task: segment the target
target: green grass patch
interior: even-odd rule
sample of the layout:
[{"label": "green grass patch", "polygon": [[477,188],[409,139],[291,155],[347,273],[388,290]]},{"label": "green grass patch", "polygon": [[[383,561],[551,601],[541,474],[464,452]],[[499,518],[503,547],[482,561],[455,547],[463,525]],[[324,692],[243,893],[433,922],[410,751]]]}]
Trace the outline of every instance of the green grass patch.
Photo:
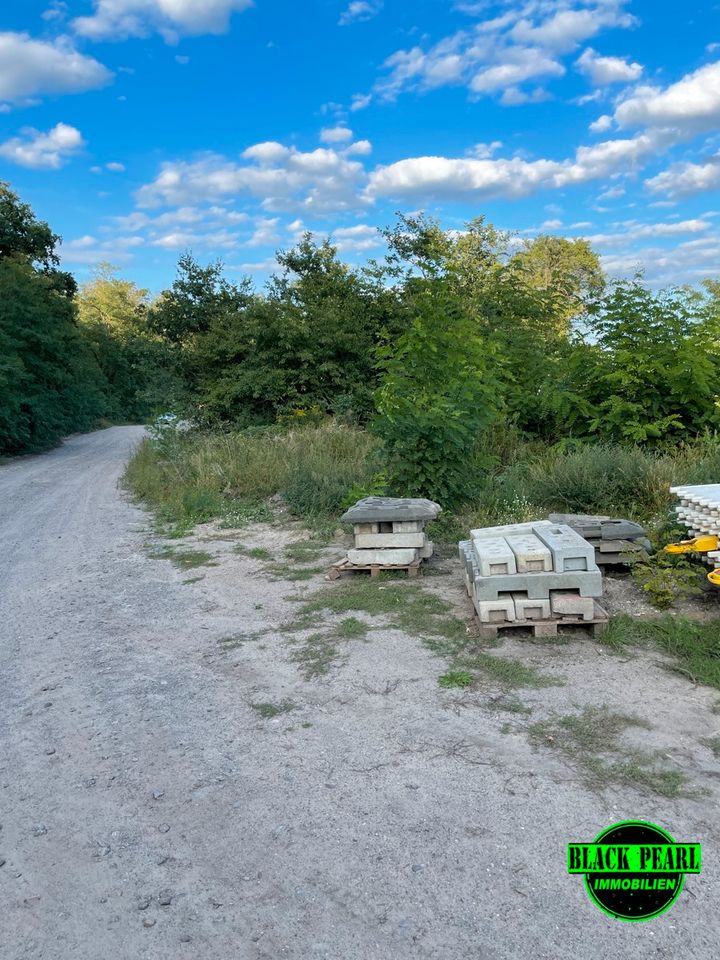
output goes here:
[{"label": "green grass patch", "polygon": [[238,544],[233,548],[233,552],[246,557],[262,561],[273,561],[274,557],[269,551],[264,548],[259,547],[249,548],[242,544]]},{"label": "green grass patch", "polygon": [[469,655],[463,655],[457,660],[458,664],[466,668],[482,671],[487,677],[508,688],[539,688],[564,685],[564,681],[543,673],[532,667],[515,660],[498,656],[483,652],[479,652]]},{"label": "green grass patch", "polygon": [[334,639],[326,634],[314,633],[296,644],[290,659],[299,666],[301,673],[306,680],[316,679],[329,673],[330,669],[340,658],[340,649]]},{"label": "green grass patch", "polygon": [[268,634],[270,630],[262,630],[249,633],[242,633],[226,636],[219,639],[218,644],[223,652],[230,652],[243,646],[248,643],[255,642]]},{"label": "green grass patch", "polygon": [[296,704],[290,700],[286,700],[278,703],[267,702],[255,703],[250,704],[251,708],[257,712],[264,719],[271,719],[296,709]]},{"label": "green grass patch", "polygon": [[295,567],[279,563],[273,563],[268,565],[264,568],[275,580],[290,581],[290,582],[307,581],[327,570],[324,566],[306,567]]},{"label": "green grass patch", "polygon": [[635,644],[655,646],[674,658],[676,662],[672,668],[695,683],[702,683],[720,690],[720,620],[700,622],[684,617],[668,615],[660,619],[652,620],[639,620],[626,616],[614,617],[601,640],[617,650]]},{"label": "green grass patch", "polygon": [[283,553],[288,559],[301,564],[315,563],[326,548],[326,544],[311,540],[309,541],[302,541],[290,544],[285,547]]},{"label": "green grass patch", "polygon": [[701,743],[708,747],[716,758],[720,758],[720,736],[715,736],[713,737],[701,739]]},{"label": "green grass patch", "polygon": [[472,685],[474,678],[472,673],[462,670],[452,670],[442,675],[438,679],[438,684],[443,688],[449,689],[454,688],[466,688]]},{"label": "green grass patch", "polygon": [[556,748],[580,769],[588,785],[600,791],[614,783],[671,798],[694,795],[687,787],[685,775],[680,770],[661,767],[659,755],[626,748],[621,741],[622,734],[631,727],[650,729],[650,724],[640,717],[612,712],[607,706],[587,706],[579,712],[537,722],[528,726],[528,736],[534,745]]},{"label": "green grass patch", "polygon": [[333,630],[334,635],[339,638],[348,640],[353,639],[364,638],[370,630],[369,626],[364,622],[354,617],[349,617],[341,621]]},{"label": "green grass patch", "polygon": [[168,545],[153,550],[147,554],[152,559],[170,559],[174,565],[183,570],[188,570],[197,568],[203,566],[217,566],[213,556],[210,552],[188,548],[178,548]]}]

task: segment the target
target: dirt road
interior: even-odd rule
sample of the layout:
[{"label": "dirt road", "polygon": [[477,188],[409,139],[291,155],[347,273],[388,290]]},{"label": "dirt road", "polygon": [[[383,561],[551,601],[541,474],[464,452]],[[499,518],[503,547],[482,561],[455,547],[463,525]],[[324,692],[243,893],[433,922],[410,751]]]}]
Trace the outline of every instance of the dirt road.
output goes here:
[{"label": "dirt road", "polygon": [[[121,495],[116,483],[140,429],[120,427],[72,439],[55,452],[0,466],[0,956],[9,960],[176,960],[321,960],[568,958],[714,958],[720,937],[716,758],[698,739],[718,732],[717,695],[666,672],[653,659],[609,657],[590,641],[532,650],[506,644],[508,652],[567,679],[566,685],[521,693],[534,717],[592,702],[646,712],[653,731],[642,733],[705,794],[670,800],[626,786],[590,791],[577,767],[557,752],[532,745],[514,716],[492,709],[498,690],[444,691],[437,684],[444,665],[414,637],[375,621],[365,640],[349,641],[341,659],[320,679],[305,680],[298,667],[298,639],[279,628],[297,613],[297,597],[328,589],[319,575],[300,583],[268,575],[259,561],[237,551],[238,541],[205,531],[204,545],[218,564],[189,572],[147,554],[149,518]],[[650,818],[677,837],[704,844],[704,873],[687,879],[684,893],[669,913],[644,925],[614,922],[590,904],[579,879],[565,874],[567,841],[590,840],[604,827],[623,818]],[[275,552],[300,535],[296,529],[268,525],[240,533],[243,545]],[[452,575],[430,585],[462,601],[462,586]]]}]

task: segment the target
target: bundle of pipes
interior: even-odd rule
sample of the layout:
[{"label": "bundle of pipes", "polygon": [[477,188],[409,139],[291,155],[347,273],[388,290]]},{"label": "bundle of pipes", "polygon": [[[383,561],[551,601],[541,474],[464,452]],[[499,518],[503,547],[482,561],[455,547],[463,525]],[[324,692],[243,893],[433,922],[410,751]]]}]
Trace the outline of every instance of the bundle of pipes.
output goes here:
[{"label": "bundle of pipes", "polygon": [[[677,496],[679,502],[675,509],[679,522],[688,528],[691,540],[669,545],[665,548],[668,553],[680,553],[695,552],[705,554],[706,561],[715,568],[720,567],[720,484],[674,486],[669,489]],[[711,573],[710,578],[714,584],[719,582]]]}]

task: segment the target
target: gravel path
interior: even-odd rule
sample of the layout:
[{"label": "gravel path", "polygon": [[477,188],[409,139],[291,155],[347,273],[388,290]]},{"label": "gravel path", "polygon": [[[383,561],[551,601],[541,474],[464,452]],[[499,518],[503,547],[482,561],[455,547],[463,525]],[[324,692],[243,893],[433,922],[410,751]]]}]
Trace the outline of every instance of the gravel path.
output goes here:
[{"label": "gravel path", "polygon": [[[377,624],[366,641],[349,641],[343,659],[318,681],[303,680],[287,636],[277,628],[297,611],[296,596],[328,588],[319,577],[301,584],[269,579],[259,562],[233,551],[236,541],[205,528],[194,541],[214,553],[217,565],[188,572],[147,554],[148,517],[119,494],[117,482],[140,428],[119,427],[72,439],[56,451],[0,467],[0,954],[3,960],[176,960],[321,960],[646,958],[713,958],[719,955],[717,761],[698,738],[718,733],[717,695],[664,671],[652,657],[612,658],[587,640],[559,647],[506,643],[506,653],[568,678],[567,686],[519,693],[535,712],[593,702],[646,711],[653,724],[652,745],[663,749],[706,794],[695,799],[669,800],[618,787],[594,794],[556,750],[538,750],[492,706],[498,690],[440,691],[436,681],[444,665],[415,639]],[[622,818],[654,819],[680,839],[704,844],[704,873],[687,879],[685,891],[671,913],[644,925],[612,922],[589,903],[579,879],[565,874],[566,842],[591,839],[603,828]],[[274,551],[302,534],[288,524],[237,533],[244,544]],[[427,583],[462,604],[462,584],[454,575]],[[252,703],[287,703],[293,710],[265,719]]]}]

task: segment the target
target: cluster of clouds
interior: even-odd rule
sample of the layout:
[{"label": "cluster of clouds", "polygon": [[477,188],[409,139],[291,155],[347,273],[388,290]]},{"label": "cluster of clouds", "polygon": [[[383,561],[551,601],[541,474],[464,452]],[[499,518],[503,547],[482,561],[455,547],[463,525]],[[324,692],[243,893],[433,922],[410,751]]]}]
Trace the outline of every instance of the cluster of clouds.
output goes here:
[{"label": "cluster of clouds", "polygon": [[[491,19],[482,19],[470,28],[458,31],[426,48],[420,45],[396,51],[384,63],[384,71],[369,93],[356,95],[352,109],[362,109],[375,99],[392,102],[407,91],[425,91],[447,85],[464,86],[474,98],[498,95],[502,104],[513,105],[542,99],[548,96],[544,86],[549,79],[563,77],[568,70],[562,60],[576,53],[580,46],[606,28],[631,28],[638,21],[624,9],[628,0],[560,0],[552,3],[528,0]],[[642,72],[642,66],[619,57],[601,56],[589,47],[575,61],[575,69],[587,76],[593,85],[601,86],[637,80]],[[459,4],[462,12],[477,16],[485,13],[487,4]]]}]

